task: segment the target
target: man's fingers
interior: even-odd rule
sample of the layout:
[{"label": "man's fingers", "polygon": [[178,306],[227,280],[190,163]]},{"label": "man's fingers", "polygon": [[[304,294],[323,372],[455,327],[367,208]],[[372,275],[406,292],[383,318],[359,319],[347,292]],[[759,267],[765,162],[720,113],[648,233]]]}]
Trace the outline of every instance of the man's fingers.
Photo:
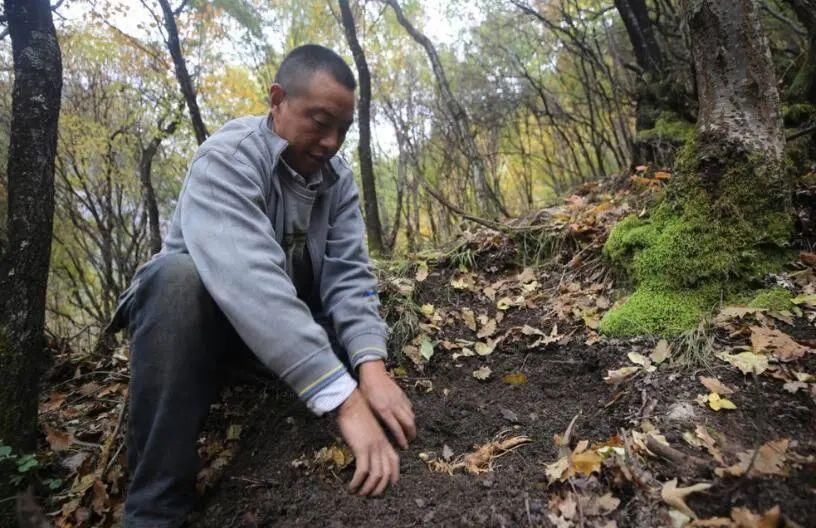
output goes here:
[{"label": "man's fingers", "polygon": [[404,449],[408,449],[408,442],[400,420],[396,418],[394,413],[388,413],[381,416],[381,418],[385,423],[391,432],[399,446]]},{"label": "man's fingers", "polygon": [[384,450],[380,453],[383,470],[383,474],[379,483],[372,493],[373,496],[378,496],[382,494],[388,486],[393,477],[393,469],[389,454],[390,449]]},{"label": "man's fingers", "polygon": [[368,453],[366,452],[356,455],[355,454],[356,460],[355,471],[352,479],[349,485],[349,489],[351,492],[355,492],[365,480],[369,473]]},{"label": "man's fingers", "polygon": [[[401,429],[408,441],[412,441],[416,436],[416,429],[414,415],[410,409],[401,408],[395,411],[394,415],[401,425]],[[407,446],[407,442],[406,444],[405,449]]]},{"label": "man's fingers", "polygon": [[398,482],[399,478],[400,471],[400,467],[399,463],[400,459],[398,454],[393,450],[389,450],[388,454],[389,460],[391,464],[392,469],[391,476],[391,484],[394,485]]},{"label": "man's fingers", "polygon": [[369,453],[370,459],[370,467],[367,478],[361,489],[359,490],[358,495],[363,496],[369,495],[376,487],[382,478],[383,473],[382,462],[378,453]]}]

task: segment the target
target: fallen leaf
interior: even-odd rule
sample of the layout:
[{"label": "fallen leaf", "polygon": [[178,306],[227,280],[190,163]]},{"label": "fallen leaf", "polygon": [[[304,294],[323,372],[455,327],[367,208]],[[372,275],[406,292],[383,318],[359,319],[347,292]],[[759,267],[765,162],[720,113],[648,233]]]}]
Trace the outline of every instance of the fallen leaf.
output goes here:
[{"label": "fallen leaf", "polygon": [[761,515],[753,513],[750,509],[742,507],[733,507],[731,513],[731,518],[738,524],[740,528],[778,528],[781,514],[780,506],[776,505]]},{"label": "fallen leaf", "polygon": [[446,444],[444,444],[443,447],[442,452],[442,456],[445,461],[449,461],[453,458],[454,454],[453,450]]},{"label": "fallen leaf", "polygon": [[96,479],[93,484],[93,496],[91,506],[94,512],[95,512],[99,515],[103,515],[109,508],[110,499],[107,491],[107,487],[105,483],[98,479]]},{"label": "fallen leaf", "polygon": [[634,363],[641,366],[648,372],[653,372],[656,368],[651,364],[651,360],[645,356],[636,352],[629,352],[627,355],[628,359]]},{"label": "fallen leaf", "polygon": [[545,473],[550,483],[562,480],[570,465],[569,455],[560,458],[556,461],[550,464],[545,464]]},{"label": "fallen leaf", "polygon": [[242,426],[238,424],[233,424],[228,427],[226,435],[226,439],[230,441],[239,440],[242,430]]},{"label": "fallen leaf", "polygon": [[713,485],[705,483],[700,483],[685,487],[677,487],[677,479],[675,478],[663,484],[661,491],[661,497],[665,503],[677,509],[683,513],[693,518],[697,517],[695,513],[691,510],[685,502],[686,497],[691,494],[709,489]]},{"label": "fallen leaf", "polygon": [[780,361],[787,362],[803,357],[810,349],[801,345],[795,341],[788,335],[778,330],[763,327],[751,326],[751,342],[753,351],[758,354],[766,352],[771,354]]},{"label": "fallen leaf", "polygon": [[665,339],[661,339],[657,344],[650,355],[650,360],[656,364],[660,364],[666,360],[669,357],[671,350],[669,343]]},{"label": "fallen leaf", "polygon": [[789,392],[794,394],[800,390],[807,390],[808,384],[803,382],[797,381],[790,381],[783,384],[783,389]]},{"label": "fallen leaf", "polygon": [[734,393],[735,391],[729,387],[723,384],[719,379],[712,377],[706,377],[700,376],[699,381],[712,393],[723,395],[729,395]]},{"label": "fallen leaf", "polygon": [[433,344],[428,338],[423,339],[421,344],[420,351],[421,357],[425,359],[425,361],[429,361],[434,353],[434,348]]},{"label": "fallen leaf", "polygon": [[49,445],[54,452],[59,452],[67,449],[76,442],[74,436],[71,432],[65,431],[61,431],[52,428],[45,424],[44,428],[46,433],[46,439]]},{"label": "fallen leaf", "polygon": [[736,409],[736,405],[732,402],[725,398],[721,398],[719,394],[713,392],[708,395],[708,404],[711,409],[718,411],[723,409],[732,410]]},{"label": "fallen leaf", "polygon": [[417,269],[415,276],[415,280],[418,282],[422,282],[427,279],[429,270],[426,262],[423,261],[418,264]]},{"label": "fallen leaf", "polygon": [[495,333],[497,324],[495,319],[490,319],[484,324],[477,334],[477,338],[481,339],[492,336]]},{"label": "fallen leaf", "polygon": [[600,471],[602,461],[602,457],[594,450],[587,450],[582,452],[572,454],[570,458],[570,466],[574,473],[589,476],[591,473]]},{"label": "fallen leaf", "polygon": [[515,386],[522,385],[527,383],[527,378],[526,374],[522,373],[510,373],[512,374],[507,374],[502,377],[503,382],[509,385]]},{"label": "fallen leaf", "polygon": [[475,352],[480,356],[485,356],[489,355],[494,351],[495,347],[495,343],[489,339],[487,342],[476,342],[474,346]]},{"label": "fallen leaf", "polygon": [[472,376],[476,379],[482,381],[486,380],[492,375],[492,371],[488,366],[483,366],[478,369],[472,372]]},{"label": "fallen leaf", "polygon": [[785,475],[786,473],[784,466],[786,459],[786,453],[789,443],[789,439],[779,439],[781,440],[771,441],[764,444],[759,448],[758,452],[751,450],[743,452],[737,454],[738,463],[726,468],[716,468],[715,473],[721,477],[727,474],[734,476],[741,476],[747,474],[750,476],[763,474],[778,475]]},{"label": "fallen leaf", "polygon": [[721,451],[717,448],[716,443],[717,443],[704,425],[701,424],[696,426],[695,433],[696,437],[700,439],[712,457],[720,464],[724,464],[724,460]]},{"label": "fallen leaf", "polygon": [[420,309],[421,313],[427,317],[430,317],[434,315],[435,309],[434,305],[430,304],[423,304]]},{"label": "fallen leaf", "polygon": [[468,328],[473,331],[477,330],[475,315],[471,309],[467,308],[463,308],[461,311],[463,321]]},{"label": "fallen leaf", "polygon": [[607,514],[617,509],[621,501],[609,492],[597,499],[597,503]]},{"label": "fallen leaf", "polygon": [[609,370],[607,376],[603,378],[605,382],[611,384],[617,384],[621,383],[629,378],[640,370],[642,369],[637,366],[628,366],[630,367],[625,367],[615,370]]},{"label": "fallen leaf", "polygon": [[766,371],[769,367],[767,356],[750,352],[744,352],[737,354],[731,354],[723,352],[716,355],[718,358],[731,364],[739,369],[744,374],[753,374],[758,375]]},{"label": "fallen leaf", "polygon": [[530,267],[526,267],[521,273],[516,276],[518,282],[524,284],[532,281],[536,279],[534,270]]}]

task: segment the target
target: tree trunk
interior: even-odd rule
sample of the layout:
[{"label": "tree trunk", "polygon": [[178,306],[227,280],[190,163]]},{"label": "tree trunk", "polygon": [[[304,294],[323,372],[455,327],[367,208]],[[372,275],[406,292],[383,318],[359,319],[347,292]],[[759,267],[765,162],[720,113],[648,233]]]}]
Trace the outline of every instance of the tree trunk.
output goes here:
[{"label": "tree trunk", "polygon": [[174,13],[168,0],[158,0],[162,10],[165,29],[167,33],[166,43],[174,64],[176,77],[187,105],[197,142],[200,145],[205,141],[209,134],[202,118],[196,97],[196,92],[186,66],[186,62],[183,55],[180,42]]},{"label": "tree trunk", "polygon": [[[8,190],[8,249],[0,264],[0,371],[4,379],[0,386],[0,438],[18,452],[32,452],[36,444],[39,379],[45,359],[44,325],[46,292],[51,248],[54,204],[54,164],[62,82],[61,54],[51,14],[51,6],[47,0],[4,0],[4,6],[11,40],[14,65],[14,82],[12,94],[12,114],[7,172]],[[4,505],[0,514],[0,526],[12,525],[13,521],[6,517],[7,509]],[[0,479],[0,497],[7,498],[6,479]]]},{"label": "tree trunk", "polygon": [[358,40],[354,20],[348,0],[338,0],[346,39],[352,53],[358,74],[359,88],[358,125],[359,131],[358,154],[364,199],[365,221],[369,247],[374,254],[384,253],[383,232],[380,219],[376,189],[376,182],[373,167],[371,148],[370,115],[371,101],[371,78],[364,51]]},{"label": "tree trunk", "polygon": [[444,105],[447,109],[451,124],[467,158],[468,170],[476,188],[477,199],[481,208],[490,219],[494,219],[499,216],[501,208],[496,195],[489,187],[484,162],[478,150],[471,128],[470,120],[465,110],[459,103],[452,92],[440,59],[431,41],[408,21],[396,0],[382,0],[392,8],[400,25],[407,31],[412,38],[424,48],[429,59]]},{"label": "tree trunk", "polygon": [[630,272],[638,288],[626,302],[606,314],[599,329],[610,335],[662,334],[672,336],[693,328],[713,307],[750,288],[753,280],[777,269],[786,261],[785,247],[792,231],[791,182],[786,178],[782,160],[784,146],[778,96],[768,43],[760,24],[756,0],[725,2],[718,0],[687,0],[684,6],[696,74],[700,112],[697,131],[678,158],[665,201],[656,207],[648,218],[629,217],[620,222],[609,236],[603,252],[614,264]]}]

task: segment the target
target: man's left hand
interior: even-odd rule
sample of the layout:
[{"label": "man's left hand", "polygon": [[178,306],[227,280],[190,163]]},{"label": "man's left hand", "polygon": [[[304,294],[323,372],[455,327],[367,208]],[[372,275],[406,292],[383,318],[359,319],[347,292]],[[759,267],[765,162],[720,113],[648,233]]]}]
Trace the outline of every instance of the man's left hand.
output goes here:
[{"label": "man's left hand", "polygon": [[415,418],[411,402],[400,388],[387,373],[383,361],[377,360],[364,363],[359,366],[359,388],[374,413],[385,425],[390,431],[399,446],[403,449],[407,449],[408,443],[414,439],[416,435]]}]

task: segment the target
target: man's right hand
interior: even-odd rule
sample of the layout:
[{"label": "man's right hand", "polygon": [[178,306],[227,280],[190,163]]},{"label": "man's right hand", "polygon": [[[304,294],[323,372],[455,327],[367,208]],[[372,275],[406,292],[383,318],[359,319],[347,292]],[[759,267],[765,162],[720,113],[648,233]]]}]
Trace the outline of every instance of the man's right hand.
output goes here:
[{"label": "man's right hand", "polygon": [[349,486],[350,491],[362,496],[370,495],[377,496],[383,493],[389,484],[396,484],[399,477],[399,457],[389,441],[370,408],[367,401],[357,388],[338,408],[337,421],[343,438],[349,446],[356,460],[356,469]]}]

